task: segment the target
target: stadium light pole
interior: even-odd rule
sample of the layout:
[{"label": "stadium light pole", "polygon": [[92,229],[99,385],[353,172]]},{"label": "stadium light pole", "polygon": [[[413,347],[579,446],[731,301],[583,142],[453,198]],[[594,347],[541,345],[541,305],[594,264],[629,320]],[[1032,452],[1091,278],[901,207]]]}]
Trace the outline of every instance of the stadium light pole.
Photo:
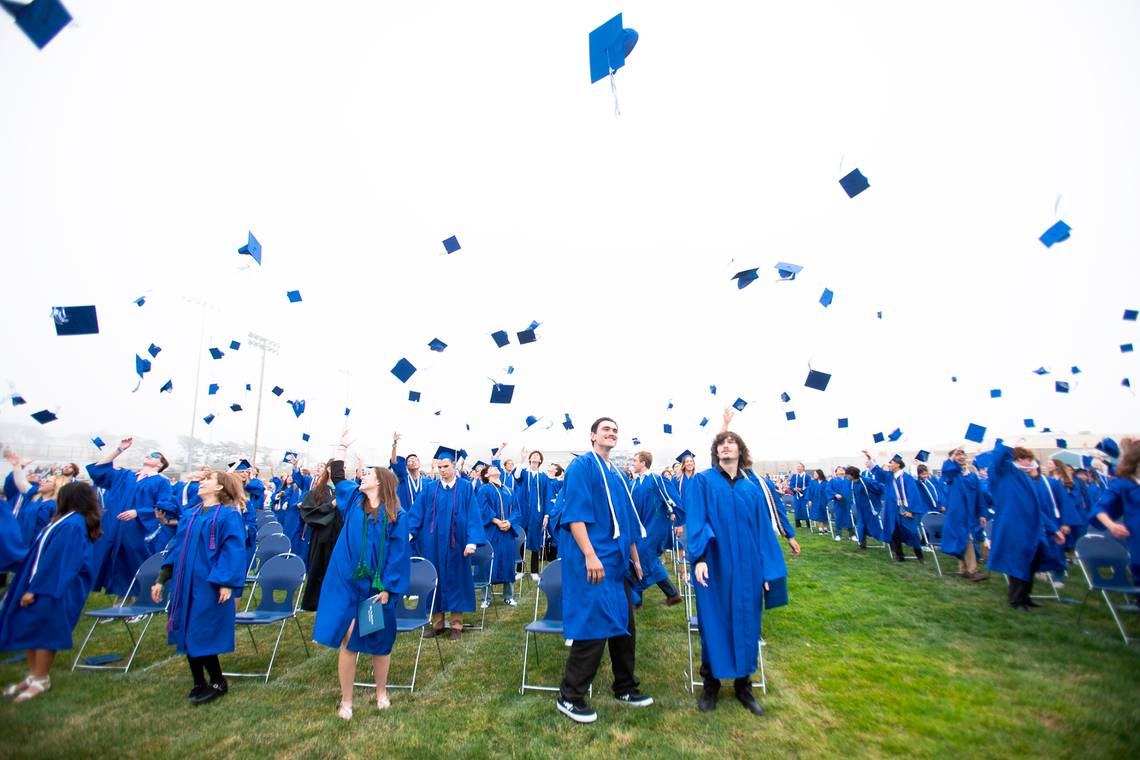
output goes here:
[{"label": "stadium light pole", "polygon": [[280,347],[278,343],[266,337],[250,332],[247,337],[251,346],[261,349],[261,362],[258,389],[258,401],[255,419],[255,427],[253,453],[253,463],[255,467],[258,450],[259,440],[260,417],[264,387],[264,372],[267,353],[279,354]]}]

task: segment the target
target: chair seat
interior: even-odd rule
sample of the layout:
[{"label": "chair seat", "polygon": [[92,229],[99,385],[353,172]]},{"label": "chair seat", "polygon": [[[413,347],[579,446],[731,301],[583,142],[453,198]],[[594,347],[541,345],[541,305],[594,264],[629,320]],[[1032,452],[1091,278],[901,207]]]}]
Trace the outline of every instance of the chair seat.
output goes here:
[{"label": "chair seat", "polygon": [[128,605],[128,606],[105,608],[97,610],[87,611],[84,615],[104,619],[117,619],[134,617],[152,614],[164,611],[164,607],[158,607],[150,605]]},{"label": "chair seat", "polygon": [[1124,583],[1102,582],[1094,579],[1090,587],[1094,590],[1100,590],[1131,595],[1135,595],[1140,594],[1140,586]]},{"label": "chair seat", "polygon": [[292,613],[287,611],[281,612],[258,611],[255,610],[237,613],[236,618],[236,623],[256,625],[267,624],[281,621],[292,617]]},{"label": "chair seat", "polygon": [[525,628],[526,631],[538,634],[557,634],[562,635],[564,631],[563,625],[561,621],[556,621],[538,620],[528,624]]},{"label": "chair seat", "polygon": [[397,618],[396,623],[397,632],[411,632],[427,626],[429,621],[423,620],[407,619]]}]

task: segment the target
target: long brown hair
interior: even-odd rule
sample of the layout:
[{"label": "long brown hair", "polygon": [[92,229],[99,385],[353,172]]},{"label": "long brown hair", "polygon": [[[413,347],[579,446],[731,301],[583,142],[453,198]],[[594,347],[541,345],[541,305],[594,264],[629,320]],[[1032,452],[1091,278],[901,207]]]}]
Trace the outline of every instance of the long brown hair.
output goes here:
[{"label": "long brown hair", "polygon": [[1138,465],[1140,465],[1140,442],[1130,441],[1123,448],[1122,456],[1116,467],[1116,476],[1124,478],[1131,478],[1136,477],[1137,473]]},{"label": "long brown hair", "polygon": [[217,473],[207,477],[215,477],[220,488],[216,495],[220,504],[234,508],[244,513],[246,500],[244,486],[240,478],[232,473]]},{"label": "long brown hair", "polygon": [[314,493],[314,500],[319,507],[324,504],[326,500],[330,498],[329,490],[328,486],[331,475],[331,468],[334,460],[330,459],[326,463],[320,474],[311,489]]},{"label": "long brown hair", "polygon": [[1054,471],[1057,477],[1063,484],[1067,488],[1072,488],[1074,484],[1071,467],[1066,463],[1058,460],[1054,460]]},{"label": "long brown hair", "polygon": [[73,512],[80,514],[85,520],[88,538],[93,542],[102,535],[102,511],[97,493],[91,485],[77,480],[65,484],[57,494],[55,515],[61,517]]},{"label": "long brown hair", "polygon": [[397,477],[388,467],[372,467],[378,483],[377,499],[384,507],[388,522],[394,524],[397,519],[400,505],[397,493],[398,483]]}]

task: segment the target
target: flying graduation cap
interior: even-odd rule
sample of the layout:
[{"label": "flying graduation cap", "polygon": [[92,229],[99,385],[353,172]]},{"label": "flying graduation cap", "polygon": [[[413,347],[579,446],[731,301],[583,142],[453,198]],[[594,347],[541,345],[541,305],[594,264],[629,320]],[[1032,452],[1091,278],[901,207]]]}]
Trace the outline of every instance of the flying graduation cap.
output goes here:
[{"label": "flying graduation cap", "polygon": [[832,304],[834,293],[829,288],[825,288],[819,300],[820,304],[825,308],[826,308]]},{"label": "flying graduation cap", "polygon": [[1136,321],[1140,315],[1140,310],[1130,309],[1125,309],[1123,315],[1123,319],[1126,321]]},{"label": "flying graduation cap", "polygon": [[145,303],[146,299],[146,296],[141,296],[133,301],[138,307],[142,307]]},{"label": "flying graduation cap", "polygon": [[775,265],[781,280],[791,281],[795,279],[797,274],[802,270],[802,266],[784,262],[780,262]]},{"label": "flying graduation cap", "polygon": [[515,385],[509,385],[497,383],[493,385],[489,403],[496,404],[509,404],[512,402],[515,389]]},{"label": "flying graduation cap", "polygon": [[151,363],[149,359],[144,359],[140,356],[136,354],[135,363],[135,370],[139,378],[139,382],[134,390],[137,391],[145,374],[151,371]]},{"label": "flying graduation cap", "polygon": [[536,342],[537,338],[534,328],[529,328],[517,333],[517,338],[520,345]]},{"label": "flying graduation cap", "polygon": [[0,4],[14,19],[17,25],[33,43],[41,50],[65,27],[72,21],[72,17],[60,0],[33,0],[27,3],[20,3],[9,0],[0,0]]},{"label": "flying graduation cap", "polygon": [[1002,393],[1001,389],[990,389],[990,398],[1002,398]]},{"label": "flying graduation cap", "polygon": [[428,345],[429,349],[434,352],[443,352],[447,348],[447,344],[437,338],[433,338]]},{"label": "flying graduation cap", "polygon": [[302,298],[299,290],[292,290],[286,292],[287,297],[290,303],[294,303],[301,302]]},{"label": "flying graduation cap", "polygon": [[60,307],[53,307],[52,316],[57,336],[67,336],[97,334],[99,330],[96,308],[93,304],[86,306]]},{"label": "flying graduation cap", "polygon": [[569,413],[564,413],[564,420],[562,424],[565,430],[569,431],[575,429]]},{"label": "flying graduation cap", "polygon": [[903,434],[900,428],[897,428],[887,435],[887,439],[891,442],[896,442],[901,438]]},{"label": "flying graduation cap", "polygon": [[279,397],[283,395],[284,389],[279,386],[274,386],[271,391],[275,396]]},{"label": "flying graduation cap", "polygon": [[758,278],[758,268],[753,268],[739,271],[731,278],[737,282],[737,288],[742,289],[746,287]]},{"label": "flying graduation cap", "polygon": [[220,386],[215,383],[211,383],[208,387],[208,395],[215,395],[218,391]]},{"label": "flying graduation cap", "polygon": [[631,53],[639,38],[636,30],[623,28],[622,13],[618,14],[589,33],[589,57],[591,84],[595,83],[617,71],[624,66],[626,57]]},{"label": "flying graduation cap", "polygon": [[491,334],[491,337],[499,348],[504,347],[510,343],[508,333],[504,330],[499,330]]},{"label": "flying graduation cap", "polygon": [[666,434],[672,434],[673,430],[671,424],[665,423],[663,426],[663,432]]},{"label": "flying graduation cap", "polygon": [[208,425],[215,419],[215,415],[211,413],[207,415],[207,416],[203,418],[204,423]]},{"label": "flying graduation cap", "polygon": [[785,392],[783,392],[780,397],[781,401],[785,403],[789,402],[791,398],[789,394]]},{"label": "flying graduation cap", "polygon": [[745,408],[747,406],[747,402],[741,398],[737,398],[735,402],[732,405],[736,410],[742,412]]},{"label": "flying graduation cap", "polygon": [[809,369],[809,373],[805,381],[805,387],[825,392],[831,378],[830,374],[819,371],[813,369]]},{"label": "flying graduation cap", "polygon": [[460,250],[461,247],[456,236],[452,236],[442,241],[445,251],[445,253],[449,255]]},{"label": "flying graduation cap", "polygon": [[845,429],[849,427],[849,418],[837,418],[837,427],[840,429]]},{"label": "flying graduation cap", "polygon": [[793,421],[796,419],[796,415],[794,411],[788,411],[785,413],[787,421]]},{"label": "flying graduation cap", "polygon": [[915,458],[917,461],[925,463],[929,460],[930,452],[925,450],[921,450],[916,453]]},{"label": "flying graduation cap", "polygon": [[231,350],[236,351],[240,349],[241,343],[235,340],[231,340],[231,341],[229,346]]},{"label": "flying graduation cap", "polygon": [[421,398],[421,392],[417,391],[409,391],[408,400],[412,402],[419,402]]},{"label": "flying graduation cap", "polygon": [[97,448],[102,449],[106,445],[102,438],[97,436],[91,439],[92,444],[96,446]]},{"label": "flying graduation cap", "polygon": [[242,408],[240,404],[234,403],[235,404],[231,404],[230,409],[234,412],[238,412],[242,411]]},{"label": "flying graduation cap", "polygon": [[964,436],[966,440],[977,443],[982,443],[984,439],[986,431],[986,427],[973,423],[969,423],[967,430]]},{"label": "flying graduation cap", "polygon": [[261,265],[261,261],[262,247],[251,231],[247,231],[248,237],[247,244],[238,249],[238,253],[244,255],[249,255],[259,265]]},{"label": "flying graduation cap", "polygon": [[847,194],[850,199],[864,191],[869,187],[869,182],[857,167],[839,180],[840,185]]},{"label": "flying graduation cap", "polygon": [[391,370],[392,374],[403,383],[406,383],[416,371],[416,367],[409,362],[406,358],[401,358]]},{"label": "flying graduation cap", "polygon": [[1066,240],[1070,237],[1071,227],[1063,221],[1058,220],[1039,237],[1039,241],[1047,248],[1051,248],[1055,244]]},{"label": "flying graduation cap", "polygon": [[164,385],[160,389],[160,393],[165,392],[172,392],[173,386],[172,379],[168,379]]},{"label": "flying graduation cap", "polygon": [[151,357],[155,357],[160,353],[162,348],[153,343],[151,343],[147,350]]},{"label": "flying graduation cap", "polygon": [[35,421],[41,425],[57,420],[57,415],[50,411],[45,409],[31,414],[31,416]]},{"label": "flying graduation cap", "polygon": [[1055,390],[1057,393],[1061,393],[1065,394],[1069,393],[1070,387],[1069,383],[1065,381],[1055,381]]},{"label": "flying graduation cap", "polygon": [[216,347],[212,347],[208,350],[213,360],[218,360],[223,358],[224,354],[221,350]]},{"label": "flying graduation cap", "polygon": [[306,404],[305,400],[298,400],[294,401],[290,400],[289,403],[296,417],[299,418],[304,413]]}]

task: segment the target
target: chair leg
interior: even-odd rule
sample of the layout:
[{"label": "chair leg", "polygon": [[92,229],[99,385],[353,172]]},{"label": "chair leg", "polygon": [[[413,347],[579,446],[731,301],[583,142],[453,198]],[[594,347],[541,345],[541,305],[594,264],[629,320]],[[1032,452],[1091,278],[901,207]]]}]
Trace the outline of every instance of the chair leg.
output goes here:
[{"label": "chair leg", "polygon": [[529,650],[530,632],[524,632],[524,658],[522,670],[522,678],[519,693],[521,694],[525,694],[526,684],[526,676]]},{"label": "chair leg", "polygon": [[129,623],[124,619],[120,619],[123,624],[132,643],[132,647],[135,643],[135,638],[132,630]]},{"label": "chair leg", "polygon": [[1101,592],[1106,604],[1108,607],[1126,645],[1130,644],[1130,639],[1126,632],[1125,628],[1116,610],[1109,597],[1107,592],[1102,589]]},{"label": "chair leg", "polygon": [[288,620],[282,620],[269,661],[265,675],[265,683],[267,684],[269,681],[273,664],[280,645],[280,642]]},{"label": "chair leg", "polygon": [[255,655],[259,653],[255,638],[252,632],[252,626],[247,625],[246,628],[249,635],[255,651]]},{"label": "chair leg", "polygon": [[124,668],[124,673],[128,672],[134,660],[154,616],[153,613],[148,615],[146,620]]},{"label": "chair leg", "polygon": [[761,679],[759,685],[765,695],[767,695],[766,676],[763,653],[764,645],[763,639],[758,644],[758,664],[759,666]]},{"label": "chair leg", "polygon": [[304,634],[303,630],[300,625],[299,621],[296,615],[294,615],[293,620],[296,625],[299,635],[303,643],[307,659],[310,655],[310,653],[307,644],[307,638]]},{"label": "chair leg", "polygon": [[418,666],[424,640],[423,636],[424,632],[421,628],[421,635],[418,642],[416,655],[413,667],[413,674],[410,687],[410,693],[414,693],[415,685],[418,672]]},{"label": "chair leg", "polygon": [[85,637],[76,655],[70,671],[74,672],[93,633],[98,624],[98,619],[96,619]]},{"label": "chair leg", "polygon": [[941,571],[940,561],[938,557],[938,548],[935,544],[930,544],[931,552],[934,558],[935,564],[939,577],[944,577],[942,569]]},{"label": "chair leg", "polygon": [[686,690],[691,693],[695,693],[695,685],[694,656],[692,636],[693,632],[692,627],[686,620],[688,647],[688,660],[689,668],[686,674],[687,679]]}]

